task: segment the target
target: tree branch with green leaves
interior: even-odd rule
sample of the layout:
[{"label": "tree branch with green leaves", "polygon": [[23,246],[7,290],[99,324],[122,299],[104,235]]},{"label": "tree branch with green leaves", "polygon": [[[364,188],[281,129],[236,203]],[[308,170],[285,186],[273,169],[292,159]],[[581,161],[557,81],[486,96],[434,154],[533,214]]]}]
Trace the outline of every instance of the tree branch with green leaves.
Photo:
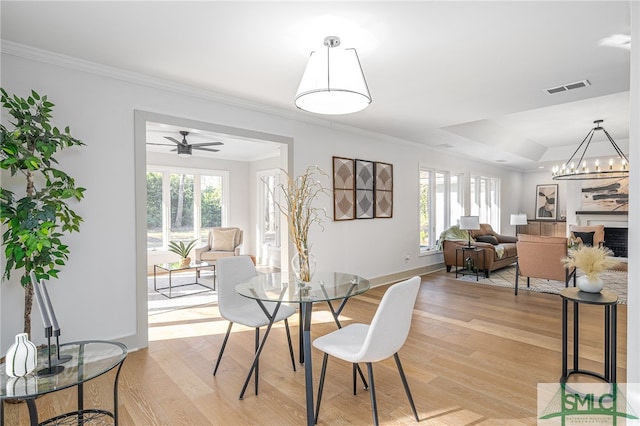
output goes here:
[{"label": "tree branch with green leaves", "polygon": [[63,171],[56,168],[58,162],[53,155],[66,148],[85,144],[71,135],[68,126],[63,131],[51,125],[53,103],[33,90],[27,99],[6,93],[6,89],[0,88],[0,102],[9,115],[10,129],[1,124],[0,168],[9,171],[12,177],[21,174],[27,179],[24,196],[18,195],[4,187],[0,188],[0,221],[6,228],[2,235],[2,244],[5,249],[6,264],[3,279],[10,279],[12,271],[22,270],[21,283],[25,290],[24,332],[30,333],[31,323],[30,319],[33,294],[29,273],[33,271],[38,279],[58,278],[58,274],[68,259],[70,249],[61,240],[65,233],[79,231],[82,218],[73,211],[68,202],[82,200],[85,188],[77,187],[73,178]]}]

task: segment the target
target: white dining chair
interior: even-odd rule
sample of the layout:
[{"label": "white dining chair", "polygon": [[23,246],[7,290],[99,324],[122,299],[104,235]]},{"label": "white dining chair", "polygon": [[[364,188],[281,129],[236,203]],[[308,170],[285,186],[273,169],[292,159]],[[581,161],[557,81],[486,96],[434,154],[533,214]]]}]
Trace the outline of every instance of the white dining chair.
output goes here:
[{"label": "white dining chair", "polygon": [[[221,361],[232,327],[234,323],[255,328],[255,350],[257,354],[260,343],[260,327],[267,326],[271,321],[256,301],[242,296],[236,292],[235,288],[238,283],[248,280],[258,274],[250,256],[235,256],[222,258],[216,261],[216,269],[218,285],[218,305],[221,316],[229,322],[228,328],[219,353],[213,374],[215,376]],[[277,312],[273,322],[284,321],[293,370],[296,370],[293,350],[288,322],[288,318],[296,312],[295,308],[282,304]],[[276,306],[276,302],[263,302],[264,307],[272,316]],[[255,390],[256,396],[258,392],[258,366],[257,361],[254,374]],[[243,389],[240,399],[244,393]]]},{"label": "white dining chair", "polygon": [[372,320],[370,325],[354,323],[316,339],[313,343],[314,347],[324,352],[317,402],[315,420],[317,424],[321,401],[328,357],[330,355],[356,365],[361,362],[366,363],[368,373],[370,394],[374,424],[378,426],[378,417],[372,363],[381,361],[393,355],[407,396],[417,422],[419,420],[413,399],[397,352],[404,345],[410,329],[413,310],[421,281],[420,277],[416,276],[408,280],[393,285],[385,293]]}]

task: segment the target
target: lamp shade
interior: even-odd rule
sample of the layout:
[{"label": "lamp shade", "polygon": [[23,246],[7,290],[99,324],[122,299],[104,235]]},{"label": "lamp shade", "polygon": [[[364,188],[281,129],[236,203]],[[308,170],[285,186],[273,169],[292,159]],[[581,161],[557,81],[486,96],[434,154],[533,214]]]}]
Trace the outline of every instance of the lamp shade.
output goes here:
[{"label": "lamp shade", "polygon": [[339,39],[335,37],[327,37],[324,42],[328,50],[312,52],[297,91],[295,104],[298,108],[312,113],[337,115],[351,113],[363,110],[371,103],[371,98],[356,50],[351,48],[347,49],[339,49]]},{"label": "lamp shade", "polygon": [[480,229],[479,216],[461,216],[459,222],[459,228],[463,230],[476,230]]},{"label": "lamp shade", "polygon": [[522,213],[519,213],[515,214],[511,214],[510,217],[510,225],[527,225],[528,223],[526,214]]}]

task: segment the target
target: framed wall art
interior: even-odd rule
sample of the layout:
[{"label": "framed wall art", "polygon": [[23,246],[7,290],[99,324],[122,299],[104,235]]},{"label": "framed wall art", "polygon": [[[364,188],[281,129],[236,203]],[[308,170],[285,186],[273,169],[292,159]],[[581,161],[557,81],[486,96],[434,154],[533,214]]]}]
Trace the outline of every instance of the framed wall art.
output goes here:
[{"label": "framed wall art", "polygon": [[334,221],[351,220],[355,218],[355,160],[344,158],[333,156],[333,177],[334,207]]},{"label": "framed wall art", "polygon": [[375,181],[374,168],[374,162],[370,161],[355,159],[355,174],[356,212],[356,218],[363,219],[369,219],[374,218],[375,211],[374,190]]},{"label": "framed wall art", "polygon": [[557,200],[558,192],[558,184],[547,184],[545,185],[536,185],[536,192],[535,219],[548,220],[557,220],[558,216],[558,204]]},{"label": "framed wall art", "polygon": [[393,213],[393,167],[391,164],[376,162],[375,165],[375,218],[391,218]]},{"label": "framed wall art", "polygon": [[581,192],[581,205],[580,210],[584,212],[616,212],[620,213],[624,212],[628,212],[629,194],[629,177],[615,178],[583,181]]}]

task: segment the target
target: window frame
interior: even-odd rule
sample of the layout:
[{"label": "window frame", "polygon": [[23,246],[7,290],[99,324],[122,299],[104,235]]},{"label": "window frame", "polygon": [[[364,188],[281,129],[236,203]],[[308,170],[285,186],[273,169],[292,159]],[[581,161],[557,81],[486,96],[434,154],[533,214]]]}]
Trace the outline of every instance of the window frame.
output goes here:
[{"label": "window frame", "polygon": [[[465,174],[459,171],[434,168],[421,164],[419,167],[419,186],[418,195],[419,207],[418,211],[419,233],[421,229],[420,222],[420,212],[422,209],[420,193],[422,182],[422,173],[425,172],[429,174],[429,193],[427,210],[428,210],[427,216],[434,219],[436,223],[429,222],[429,240],[427,245],[422,245],[422,241],[419,241],[419,247],[421,255],[438,252],[439,229],[444,230],[458,222],[451,215],[452,198],[451,185],[452,176],[457,178],[456,193],[456,200],[460,205],[461,212],[465,212],[464,193]],[[442,191],[438,193],[438,182],[439,176],[442,176]],[[441,225],[438,220],[438,211],[441,210]],[[438,198],[441,198],[440,205],[438,202]]]},{"label": "window frame", "polygon": [[186,174],[193,175],[193,181],[194,185],[193,194],[194,201],[193,216],[193,235],[200,242],[201,216],[201,176],[216,176],[221,178],[222,191],[221,198],[221,226],[227,226],[229,214],[229,170],[212,170],[197,168],[191,168],[156,165],[147,165],[145,175],[150,172],[162,174],[162,236],[163,244],[161,247],[151,248],[147,247],[147,251],[164,251],[168,250],[168,244],[170,240],[170,225],[171,212],[170,189],[170,174]]}]

